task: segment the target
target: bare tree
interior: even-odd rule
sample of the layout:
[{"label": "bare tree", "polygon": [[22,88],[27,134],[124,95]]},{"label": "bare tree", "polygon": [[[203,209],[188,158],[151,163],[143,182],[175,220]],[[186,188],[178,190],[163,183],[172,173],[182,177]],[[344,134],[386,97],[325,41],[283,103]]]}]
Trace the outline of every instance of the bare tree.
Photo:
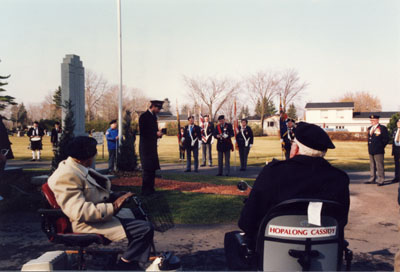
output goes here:
[{"label": "bare tree", "polygon": [[[235,97],[230,97],[222,107],[222,113],[225,115],[225,119],[229,121],[229,122],[233,122],[235,116],[234,113],[234,107]],[[238,116],[240,111],[240,109],[242,106],[242,105],[237,99],[236,101],[236,105],[237,111],[236,116],[239,120],[241,117],[242,116]]]},{"label": "bare tree", "polygon": [[[264,128],[264,117],[267,112],[267,108],[270,103],[279,90],[279,86],[280,80],[276,72],[268,71],[260,71],[255,74],[248,77],[244,85],[248,92],[255,105],[259,102],[260,107],[261,125],[262,131]],[[267,103],[262,103],[265,101]]]},{"label": "bare tree", "polygon": [[283,72],[280,78],[280,82],[278,90],[278,93],[281,99],[283,111],[286,112],[286,107],[290,104],[295,102],[295,100],[300,98],[302,93],[303,93],[309,84],[306,82],[301,82],[298,73],[295,69],[288,69]]},{"label": "bare tree", "polygon": [[86,107],[87,121],[91,121],[91,120],[95,119],[96,114],[100,106],[100,102],[104,93],[108,91],[109,89],[107,82],[102,75],[99,76],[90,70],[86,70],[85,75],[85,101]]},{"label": "bare tree", "polygon": [[214,120],[215,122],[215,117],[229,98],[235,95],[239,88],[239,85],[240,84],[228,79],[219,79],[214,77],[204,78],[197,78],[184,76],[184,81],[189,91],[189,96],[193,101],[197,101],[198,104],[204,104],[208,108],[208,112],[210,116],[210,120]]},{"label": "bare tree", "polygon": [[[108,121],[118,118],[118,113],[119,105],[118,101],[119,91],[119,85],[111,85],[107,90],[102,96],[99,102],[100,107],[98,108],[97,113],[98,117]],[[123,86],[123,95],[122,99],[123,103],[122,108],[122,112],[124,112],[131,107],[131,101],[127,93],[126,86]]]},{"label": "bare tree", "polygon": [[381,103],[379,98],[365,91],[361,91],[357,92],[348,92],[333,101],[337,102],[354,102],[354,111],[357,112],[368,112],[381,111],[382,109]]}]

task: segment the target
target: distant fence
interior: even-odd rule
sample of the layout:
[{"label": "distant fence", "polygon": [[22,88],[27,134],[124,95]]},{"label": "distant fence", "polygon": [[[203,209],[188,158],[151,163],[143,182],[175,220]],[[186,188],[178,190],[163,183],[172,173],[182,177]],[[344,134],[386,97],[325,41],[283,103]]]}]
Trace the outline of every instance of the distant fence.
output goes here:
[{"label": "distant fence", "polygon": [[347,141],[345,140],[354,141],[367,141],[368,136],[366,132],[327,132],[327,133],[333,141],[334,140],[338,140]]}]

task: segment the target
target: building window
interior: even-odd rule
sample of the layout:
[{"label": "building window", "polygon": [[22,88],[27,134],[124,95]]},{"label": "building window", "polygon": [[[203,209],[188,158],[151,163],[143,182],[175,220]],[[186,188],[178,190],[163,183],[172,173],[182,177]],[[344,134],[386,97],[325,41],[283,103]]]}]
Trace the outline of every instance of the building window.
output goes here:
[{"label": "building window", "polygon": [[344,126],[336,126],[336,129],[344,129]]},{"label": "building window", "polygon": [[267,123],[268,127],[274,127],[274,122],[272,121],[273,122],[269,122]]},{"label": "building window", "polygon": [[344,119],[344,111],[342,110],[337,110],[336,113],[336,117],[339,119]]},{"label": "building window", "polygon": [[321,110],[320,113],[321,118],[326,119],[328,118],[328,111],[326,110]]}]

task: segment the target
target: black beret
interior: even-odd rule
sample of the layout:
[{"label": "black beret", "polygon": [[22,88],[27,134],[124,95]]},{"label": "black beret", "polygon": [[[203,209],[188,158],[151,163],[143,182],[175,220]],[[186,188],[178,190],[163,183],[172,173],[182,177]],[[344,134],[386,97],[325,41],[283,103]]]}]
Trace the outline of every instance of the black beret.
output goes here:
[{"label": "black beret", "polygon": [[86,136],[79,136],[74,138],[73,138],[71,142],[68,145],[68,155],[75,159],[82,160],[88,159],[96,155],[97,153],[97,141],[93,138]]},{"label": "black beret", "polygon": [[285,122],[291,122],[295,123],[295,120],[291,118],[289,118],[285,120],[287,121]]},{"label": "black beret", "polygon": [[375,115],[373,114],[368,117],[371,119],[378,119],[381,117],[379,115]]},{"label": "black beret", "polygon": [[207,114],[202,117],[206,118],[204,117],[209,117],[209,115]]},{"label": "black beret", "polygon": [[304,122],[299,122],[296,127],[295,136],[298,141],[308,147],[316,150],[323,151],[330,149],[334,149],[335,147],[328,135],[323,129],[316,125]]},{"label": "black beret", "polygon": [[151,106],[154,106],[160,108],[161,110],[164,102],[165,101],[155,100],[151,100],[150,103],[151,101]]},{"label": "black beret", "polygon": [[189,116],[188,119],[189,120],[193,118],[194,120],[194,116]]},{"label": "black beret", "polygon": [[218,120],[225,119],[224,115],[220,115],[218,118]]},{"label": "black beret", "polygon": [[111,120],[109,124],[111,125],[112,124],[117,123],[117,120],[113,119],[115,120]]},{"label": "black beret", "polygon": [[248,120],[246,118],[242,118],[241,121],[241,122],[246,121],[244,122],[248,123]]}]

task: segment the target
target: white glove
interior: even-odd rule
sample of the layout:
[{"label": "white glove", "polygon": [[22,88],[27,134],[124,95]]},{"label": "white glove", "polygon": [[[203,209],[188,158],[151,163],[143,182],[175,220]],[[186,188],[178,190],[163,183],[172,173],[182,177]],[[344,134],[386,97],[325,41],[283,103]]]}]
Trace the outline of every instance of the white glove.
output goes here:
[{"label": "white glove", "polygon": [[228,138],[228,135],[227,134],[223,134],[223,138],[226,138],[224,139]]},{"label": "white glove", "polygon": [[181,140],[181,142],[184,142],[185,141],[185,137],[182,137]]},{"label": "white glove", "polygon": [[201,149],[202,143],[202,141],[199,141],[198,148],[199,149]]},{"label": "white glove", "polygon": [[281,144],[283,141],[282,137],[280,140]]},{"label": "white glove", "polygon": [[250,149],[252,146],[252,144],[250,144],[249,147]]}]

